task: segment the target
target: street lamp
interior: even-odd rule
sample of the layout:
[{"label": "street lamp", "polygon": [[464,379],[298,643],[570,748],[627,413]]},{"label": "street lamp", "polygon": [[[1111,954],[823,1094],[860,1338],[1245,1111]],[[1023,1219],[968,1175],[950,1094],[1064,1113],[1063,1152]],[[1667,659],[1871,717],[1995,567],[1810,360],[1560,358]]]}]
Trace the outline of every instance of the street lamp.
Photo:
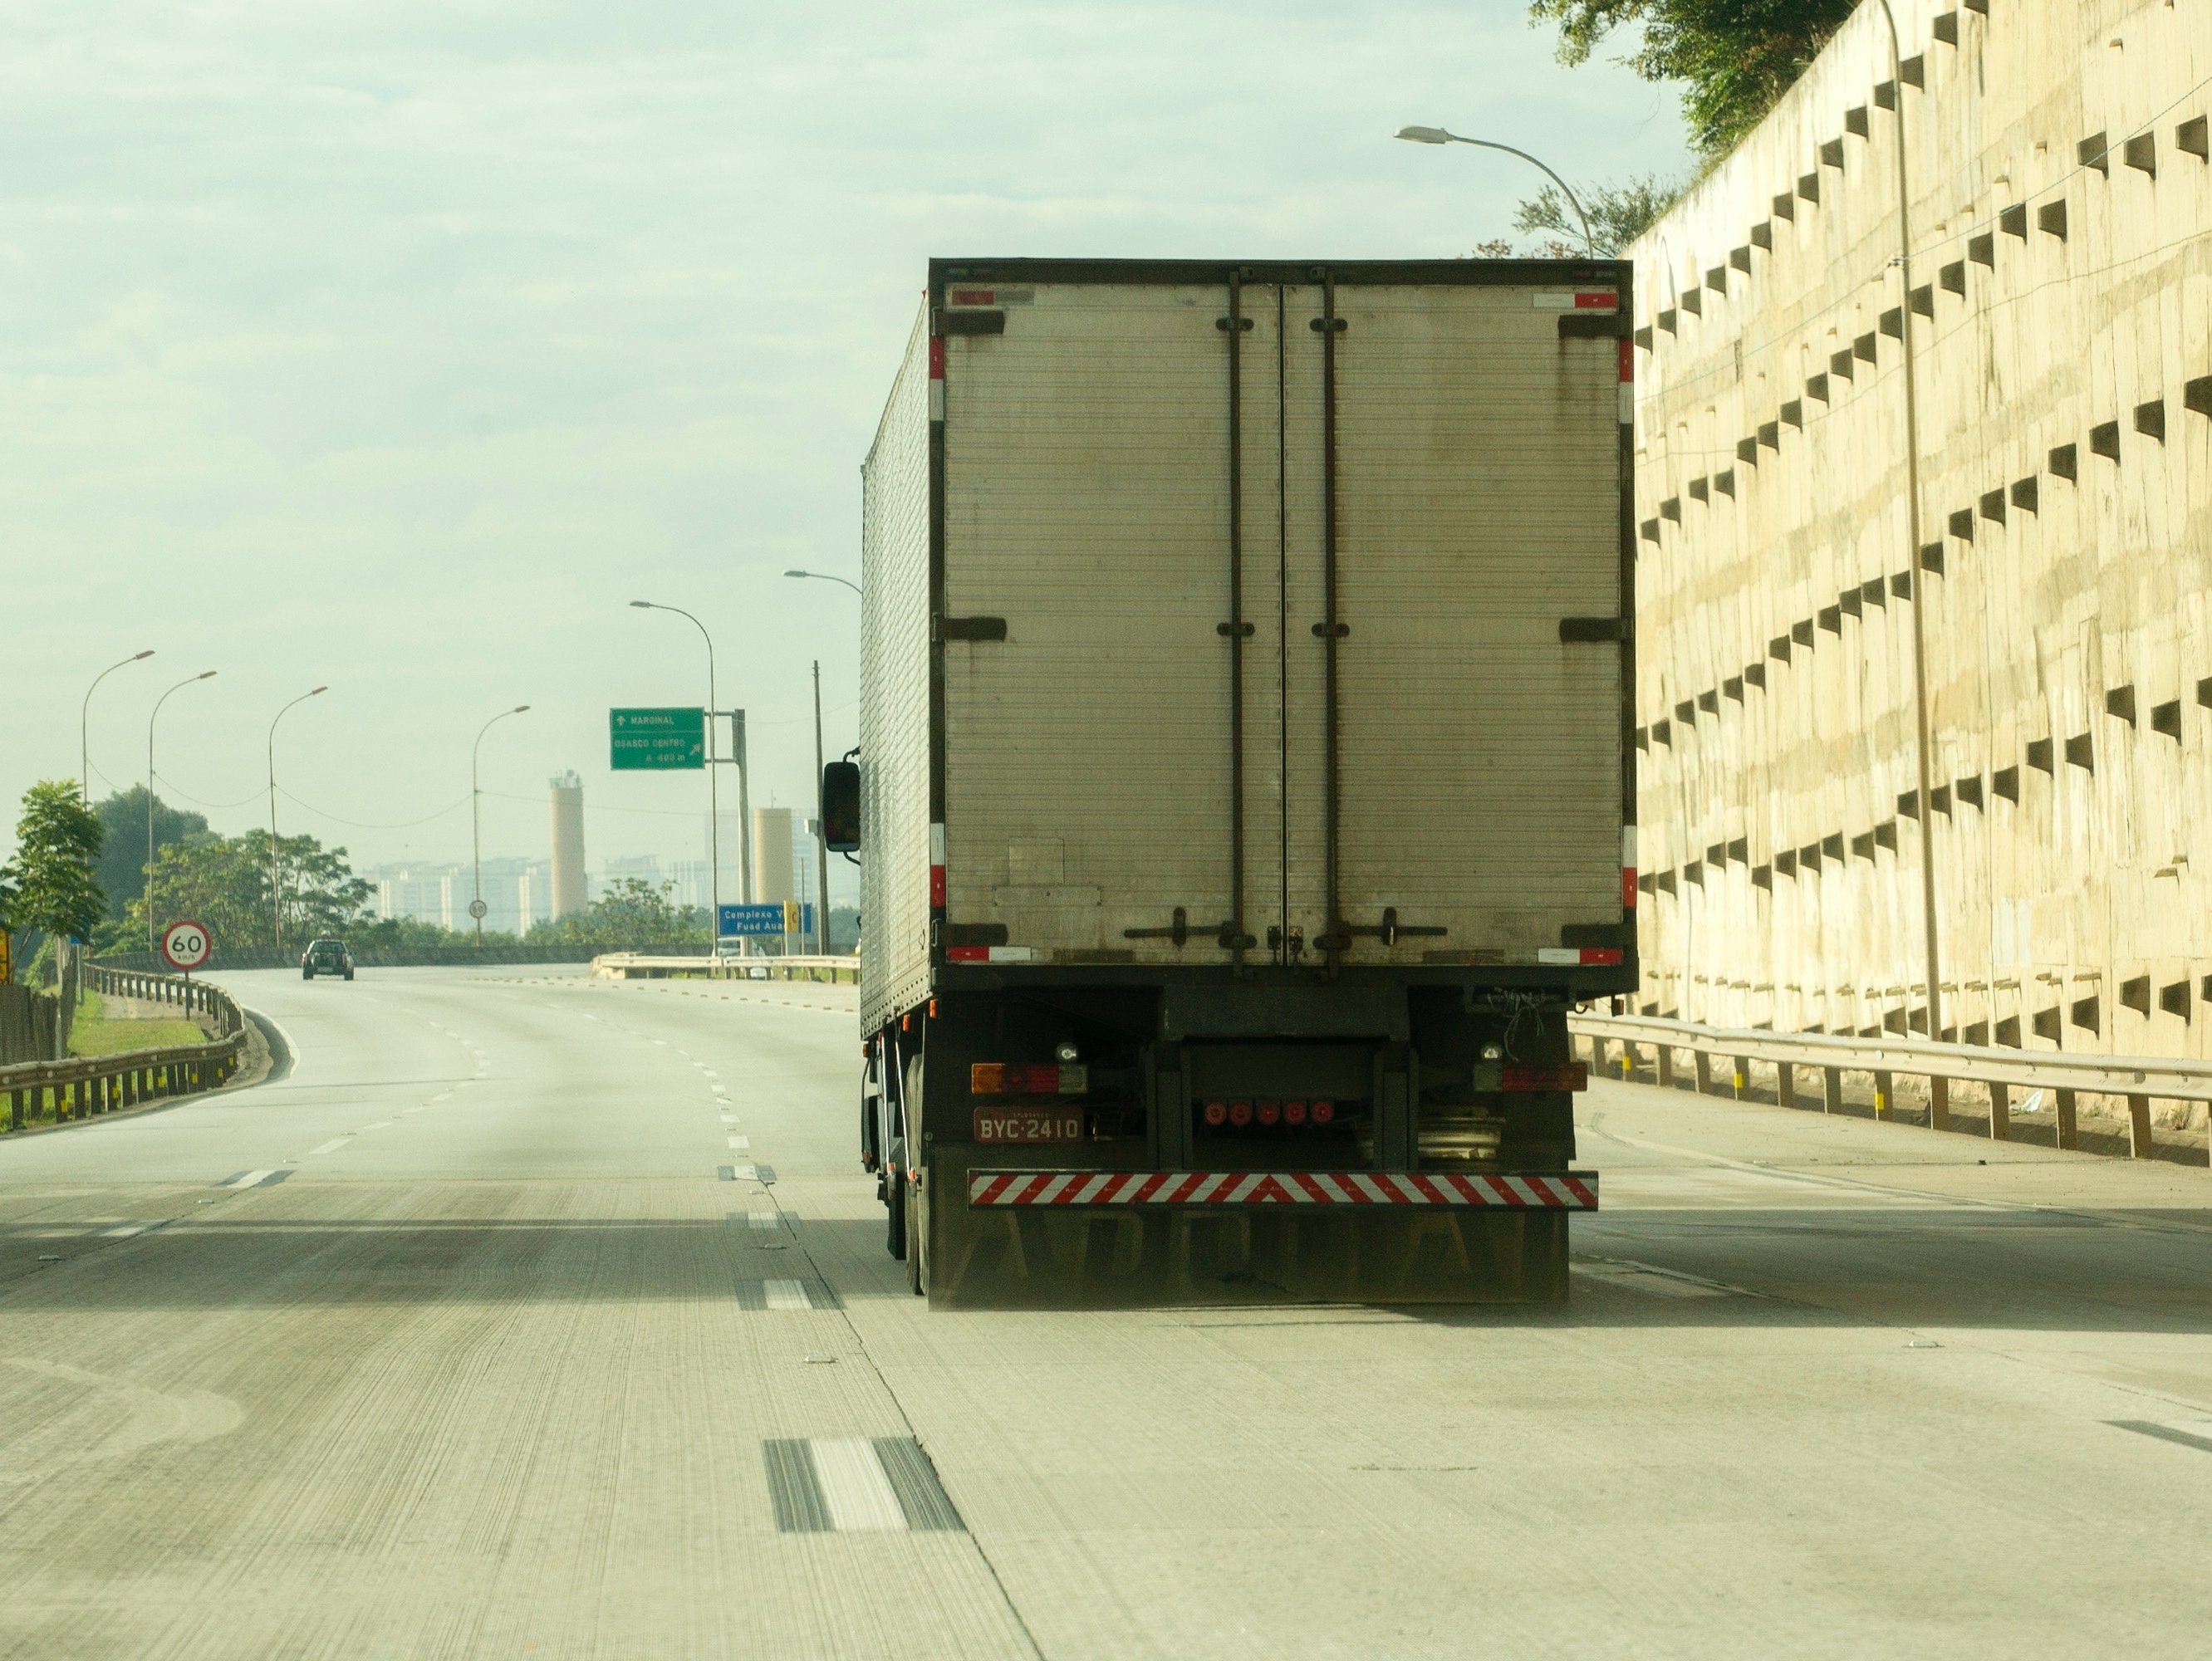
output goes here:
[{"label": "street lamp", "polygon": [[822,573],[793,568],[784,573],[784,576],[790,579],[808,579],[833,581],[842,584],[859,594],[862,592],[859,585],[847,579],[829,573]]},{"label": "street lamp", "polygon": [[500,720],[527,711],[531,706],[524,704],[495,714],[480,729],[472,749],[471,773],[472,839],[474,871],[471,913],[474,921],[477,948],[482,948],[483,917],[485,910],[481,894],[481,854],[480,790],[478,785],[478,767],[482,740],[491,726]]},{"label": "street lamp", "polygon": [[148,943],[149,955],[157,949],[154,870],[155,865],[154,795],[155,777],[155,726],[161,706],[173,692],[215,676],[218,671],[209,670],[175,683],[157,699],[149,718],[147,789],[147,854],[144,894],[148,921]]},{"label": "street lamp", "polygon": [[1405,126],[1395,135],[1398,139],[1426,144],[1437,145],[1456,142],[1501,151],[1527,161],[1547,174],[1560,189],[1583,223],[1587,254],[1592,258],[1597,258],[1594,237],[1586,215],[1566,182],[1541,161],[1524,151],[1500,142],[1462,136],[1437,127]]},{"label": "street lamp", "polygon": [[155,655],[154,649],[147,649],[103,670],[88,688],[81,710],[81,797],[89,805],[88,779],[88,704],[92,694],[102,680],[117,670]]},{"label": "street lamp", "polygon": [[[822,788],[824,761],[821,703],[819,660],[813,664],[813,682],[817,763],[815,773],[817,796],[816,835],[817,839],[817,943],[819,953],[827,956],[827,929],[830,912],[826,833],[823,813]],[[865,598],[860,586],[842,577],[791,569],[784,573],[787,578],[821,579],[841,583]]]},{"label": "street lamp", "polygon": [[[719,843],[719,780],[715,723],[717,719],[714,656],[711,636],[700,619],[679,608],[635,599],[629,603],[635,609],[666,611],[684,617],[696,627],[706,646],[708,668],[708,743],[707,761],[710,785],[709,858],[710,868],[710,960],[720,957]],[[740,894],[749,900],[750,896],[749,783],[740,712],[733,719],[733,759],[739,768],[740,811]]]},{"label": "street lamp", "polygon": [[281,869],[278,852],[276,813],[273,766],[273,743],[277,724],[284,713],[298,704],[326,691],[327,686],[319,686],[282,706],[272,719],[268,736],[268,781],[271,838],[271,880],[273,918],[273,940],[276,949],[282,949]]}]

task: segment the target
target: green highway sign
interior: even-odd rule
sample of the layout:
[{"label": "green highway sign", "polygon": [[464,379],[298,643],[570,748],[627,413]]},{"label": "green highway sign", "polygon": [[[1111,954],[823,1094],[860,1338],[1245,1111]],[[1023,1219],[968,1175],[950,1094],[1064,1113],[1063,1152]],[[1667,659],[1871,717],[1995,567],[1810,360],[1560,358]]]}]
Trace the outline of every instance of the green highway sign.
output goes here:
[{"label": "green highway sign", "polygon": [[705,766],[705,711],[698,707],[616,709],[610,710],[611,770],[667,770],[702,769]]}]

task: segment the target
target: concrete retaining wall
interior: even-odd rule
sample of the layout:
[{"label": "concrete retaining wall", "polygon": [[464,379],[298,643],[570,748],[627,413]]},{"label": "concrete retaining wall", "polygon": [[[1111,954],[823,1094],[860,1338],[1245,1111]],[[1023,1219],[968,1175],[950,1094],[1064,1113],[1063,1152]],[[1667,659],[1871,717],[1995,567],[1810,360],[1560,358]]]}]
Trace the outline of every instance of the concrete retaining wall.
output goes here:
[{"label": "concrete retaining wall", "polygon": [[[1943,1027],[1960,1041],[2154,1054],[2212,1055],[2212,170],[2204,155],[2212,79],[2212,0],[2139,4],[1988,0],[1987,12],[1895,0],[1904,74],[1897,75],[1880,4],[1864,5],[1771,118],[1636,246],[1642,929],[1645,1011],[1723,1025],[1859,1032],[1925,1030],[1921,825],[1932,821]],[[1909,321],[1918,409],[1919,524],[1909,511],[1903,341]],[[1923,629],[1933,811],[1920,804],[1913,635]],[[1899,263],[1899,119],[1902,116],[1911,227],[1911,300]],[[1914,595],[1915,546],[1929,572]]]}]

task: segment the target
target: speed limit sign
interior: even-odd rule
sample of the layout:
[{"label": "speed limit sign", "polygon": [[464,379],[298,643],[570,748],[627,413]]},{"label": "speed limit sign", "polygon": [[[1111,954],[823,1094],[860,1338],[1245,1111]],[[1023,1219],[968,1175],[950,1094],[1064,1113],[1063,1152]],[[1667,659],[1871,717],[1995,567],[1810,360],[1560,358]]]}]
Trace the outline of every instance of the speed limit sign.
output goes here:
[{"label": "speed limit sign", "polygon": [[208,931],[198,922],[181,919],[168,924],[161,937],[161,955],[173,968],[187,972],[204,966],[212,954],[212,941]]},{"label": "speed limit sign", "polygon": [[487,903],[480,898],[472,900],[467,909],[470,916],[479,921],[487,916],[489,908]]}]

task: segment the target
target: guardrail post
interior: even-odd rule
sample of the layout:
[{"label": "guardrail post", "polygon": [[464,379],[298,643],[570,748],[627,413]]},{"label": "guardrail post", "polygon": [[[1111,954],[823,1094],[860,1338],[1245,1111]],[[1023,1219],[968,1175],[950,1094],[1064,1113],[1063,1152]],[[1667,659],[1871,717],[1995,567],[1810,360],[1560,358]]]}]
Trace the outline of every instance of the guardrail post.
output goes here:
[{"label": "guardrail post", "polygon": [[1711,1055],[1702,1048],[1692,1051],[1697,1092],[1701,1094],[1711,1094]]},{"label": "guardrail post", "polygon": [[2009,1086],[2002,1082],[1993,1082],[1989,1086],[1991,1103],[1990,1136],[1992,1140],[2009,1140]]},{"label": "guardrail post", "polygon": [[1673,1046],[1662,1039],[1656,1046],[1657,1082],[1661,1088],[1673,1088],[1674,1082],[1674,1057]]},{"label": "guardrail post", "polygon": [[1778,1073],[1778,1104],[1785,1108],[1794,1108],[1796,1105],[1795,1078],[1795,1064],[1787,1061],[1777,1063]]},{"label": "guardrail post", "polygon": [[1893,1112],[1893,1082],[1891,1071],[1878,1070],[1875,1073],[1875,1116],[1878,1121],[1887,1112]]},{"label": "guardrail post", "polygon": [[2070,1088],[2060,1088],[2054,1092],[2057,1117],[2057,1146],[2063,1150],[2078,1149],[2078,1129],[2075,1091]]},{"label": "guardrail post", "polygon": [[1824,1080],[1824,1112],[1832,1114],[1840,1114],[1844,1109],[1841,1068],[1829,1066],[1823,1068]]},{"label": "guardrail post", "polygon": [[2127,1098],[2130,1124],[2130,1155],[2136,1159],[2151,1159],[2156,1156],[2150,1112],[2150,1098],[2146,1094],[2130,1094]]},{"label": "guardrail post", "polygon": [[1929,1080],[1930,1104],[1930,1130],[1948,1131],[1950,1128],[1948,1099],[1949,1078],[1941,1076],[1931,1076]]},{"label": "guardrail post", "polygon": [[1748,1057],[1737,1056],[1734,1060],[1733,1082],[1735,1097],[1739,1100],[1746,1099],[1750,1063]]}]

